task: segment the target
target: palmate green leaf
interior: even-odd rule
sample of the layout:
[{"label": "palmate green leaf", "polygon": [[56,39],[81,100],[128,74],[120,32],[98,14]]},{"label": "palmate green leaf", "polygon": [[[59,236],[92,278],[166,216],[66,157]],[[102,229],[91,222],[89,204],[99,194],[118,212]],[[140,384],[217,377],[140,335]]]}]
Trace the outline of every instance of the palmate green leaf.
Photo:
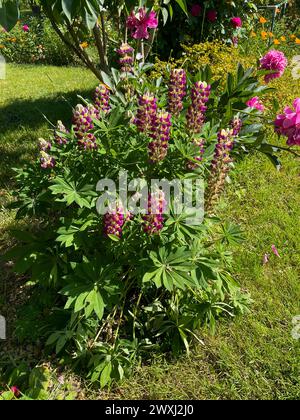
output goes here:
[{"label": "palmate green leaf", "polygon": [[195,283],[191,274],[196,267],[191,260],[191,252],[184,247],[179,248],[174,251],[167,250],[165,247],[161,247],[158,252],[152,251],[149,254],[149,260],[147,265],[149,270],[143,275],[143,282],[149,282],[153,281],[158,288],[164,286],[169,292],[176,288],[184,290],[187,286],[191,287],[195,287]]},{"label": "palmate green leaf", "polygon": [[62,195],[64,198],[57,198],[56,201],[61,202],[65,202],[69,206],[75,203],[81,208],[85,207],[87,208],[91,208],[91,203],[88,199],[96,195],[92,185],[88,185],[83,183],[84,182],[78,183],[72,180],[68,180],[58,177],[53,180],[53,185],[49,187],[53,195]]}]

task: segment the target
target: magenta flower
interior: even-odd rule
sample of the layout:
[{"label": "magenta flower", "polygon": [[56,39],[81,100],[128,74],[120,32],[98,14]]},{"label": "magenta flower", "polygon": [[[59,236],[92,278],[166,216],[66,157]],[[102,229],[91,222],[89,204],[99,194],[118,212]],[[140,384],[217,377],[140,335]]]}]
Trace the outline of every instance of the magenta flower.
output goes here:
[{"label": "magenta flower", "polygon": [[265,108],[261,100],[257,96],[252,98],[246,102],[246,105],[250,108],[256,109],[263,112],[265,109]]},{"label": "magenta flower", "polygon": [[217,11],[213,9],[210,10],[209,9],[206,15],[208,21],[212,23],[214,23],[217,19]]},{"label": "magenta flower", "polygon": [[105,236],[112,235],[116,236],[120,238],[122,235],[123,227],[126,221],[130,220],[131,216],[129,212],[126,213],[123,207],[119,202],[116,208],[116,209],[106,213],[104,216],[104,225],[103,229],[104,233]]},{"label": "magenta flower", "polygon": [[273,251],[274,255],[280,258],[280,256],[278,251],[275,245],[272,245],[271,247],[272,249],[272,253]]},{"label": "magenta flower", "polygon": [[269,83],[272,79],[281,77],[283,74],[288,64],[288,61],[284,54],[280,51],[274,50],[270,50],[265,56],[260,59],[260,69],[266,70],[270,70],[272,72],[269,74],[265,75],[265,83]]},{"label": "magenta flower", "polygon": [[78,140],[78,147],[90,150],[97,149],[97,145],[95,135],[89,131],[94,130],[94,125],[93,120],[99,118],[99,110],[93,106],[89,106],[85,107],[79,103],[76,107],[73,113],[73,117],[74,131],[76,136]]},{"label": "magenta flower", "polygon": [[29,32],[29,26],[25,24],[25,25],[22,26],[23,31],[25,32]]},{"label": "magenta flower", "polygon": [[230,22],[231,22],[232,27],[236,29],[242,27],[242,19],[239,17],[233,17]]},{"label": "magenta flower", "polygon": [[127,27],[131,30],[131,34],[134,39],[149,39],[148,29],[156,29],[158,26],[158,21],[156,13],[153,10],[147,13],[147,9],[144,7],[139,9],[137,16],[133,10],[127,20]]},{"label": "magenta flower", "polygon": [[287,143],[290,146],[296,145],[300,146],[300,98],[296,98],[293,103],[294,110],[289,107],[286,107],[283,114],[278,115],[274,123],[275,128],[275,132],[288,138]]},{"label": "magenta flower", "polygon": [[201,13],[202,9],[200,5],[196,4],[192,5],[191,9],[191,13],[193,17],[199,17]]}]

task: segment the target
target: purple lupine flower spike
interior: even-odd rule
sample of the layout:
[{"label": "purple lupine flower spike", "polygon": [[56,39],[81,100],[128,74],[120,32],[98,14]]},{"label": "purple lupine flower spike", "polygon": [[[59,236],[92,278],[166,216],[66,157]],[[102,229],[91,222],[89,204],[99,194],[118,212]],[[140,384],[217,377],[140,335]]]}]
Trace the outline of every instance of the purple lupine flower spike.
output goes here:
[{"label": "purple lupine flower spike", "polygon": [[183,100],[186,95],[186,87],[187,83],[186,72],[182,69],[174,69],[171,73],[169,85],[169,89],[168,96],[169,103],[168,108],[172,115],[177,116],[179,115],[183,108]]},{"label": "purple lupine flower spike", "polygon": [[197,155],[193,157],[195,158],[194,159],[198,161],[199,163],[194,162],[192,161],[188,162],[187,167],[190,170],[194,170],[198,168],[200,164],[203,160],[203,155],[205,151],[205,147],[204,149],[205,144],[205,140],[203,139],[194,139],[193,142],[194,145],[198,147],[199,147],[199,151]]},{"label": "purple lupine flower spike", "polygon": [[38,144],[40,151],[44,151],[45,152],[51,150],[52,145],[51,142],[44,140],[46,139],[40,138],[39,139]]},{"label": "purple lupine flower spike", "polygon": [[130,73],[134,72],[132,67],[134,62],[134,49],[127,43],[123,43],[117,51],[120,57],[119,62],[121,66],[121,71],[125,73]]},{"label": "purple lupine flower spike", "polygon": [[97,110],[106,114],[110,111],[111,107],[110,106],[110,90],[107,85],[106,85],[102,83],[95,89],[94,100],[95,106]]},{"label": "purple lupine flower spike", "polygon": [[130,220],[131,216],[130,212],[125,212],[123,207],[119,202],[115,210],[112,210],[108,212],[104,215],[104,225],[103,229],[104,233],[105,236],[112,235],[114,235],[120,238],[122,236],[123,228],[124,225],[126,221]]},{"label": "purple lupine flower spike", "polygon": [[40,158],[41,168],[46,169],[51,169],[55,167],[56,163],[55,158],[50,155],[44,151],[42,149],[40,152]]},{"label": "purple lupine flower spike", "polygon": [[235,116],[232,120],[230,124],[231,127],[233,131],[233,135],[234,137],[238,137],[240,133],[243,126],[243,122],[242,121],[239,117]]},{"label": "purple lupine flower spike", "polygon": [[203,125],[205,121],[205,113],[207,110],[207,105],[211,91],[211,86],[204,82],[198,81],[200,82],[196,82],[192,89],[191,94],[192,103],[188,110],[187,115],[187,127],[191,133],[200,133],[202,129]]},{"label": "purple lupine flower spike", "polygon": [[157,193],[149,194],[148,199],[148,205],[147,214],[143,217],[144,223],[143,221],[143,226],[144,232],[150,235],[157,234],[163,229],[164,223],[164,219],[163,214],[166,208],[166,202],[165,197],[163,191],[158,191]]},{"label": "purple lupine flower spike", "polygon": [[147,93],[139,98],[139,105],[136,118],[135,119],[135,123],[139,131],[147,134],[151,133],[152,128],[156,118],[157,108],[157,99],[153,96]]},{"label": "purple lupine flower spike", "polygon": [[162,111],[157,114],[153,120],[153,123],[150,136],[153,140],[149,143],[148,148],[149,155],[151,163],[156,163],[162,161],[166,157],[169,145],[171,125],[172,125],[171,120],[171,114],[167,112]]},{"label": "purple lupine flower spike", "polygon": [[74,132],[78,140],[78,146],[82,148],[92,150],[97,149],[97,145],[95,135],[89,131],[94,130],[94,125],[93,120],[99,118],[99,111],[93,106],[89,106],[85,107],[80,104],[76,106],[73,115]]}]

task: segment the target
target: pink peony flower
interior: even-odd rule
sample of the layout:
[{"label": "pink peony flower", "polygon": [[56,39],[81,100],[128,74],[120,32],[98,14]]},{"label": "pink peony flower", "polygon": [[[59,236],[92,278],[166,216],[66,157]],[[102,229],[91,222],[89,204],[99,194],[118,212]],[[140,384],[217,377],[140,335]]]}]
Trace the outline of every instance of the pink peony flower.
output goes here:
[{"label": "pink peony flower", "polygon": [[209,10],[208,9],[207,15],[206,13],[207,19],[208,21],[212,23],[216,21],[217,19],[217,11],[213,9]]},{"label": "pink peony flower", "polygon": [[275,78],[278,78],[282,76],[288,64],[288,61],[284,54],[280,51],[274,50],[270,50],[265,56],[260,59],[260,69],[273,71],[272,72],[272,73],[265,75],[265,81],[267,84],[271,80]]},{"label": "pink peony flower", "polygon": [[191,9],[191,13],[193,17],[199,17],[201,13],[202,9],[200,5],[196,4],[192,5]]},{"label": "pink peony flower", "polygon": [[25,24],[25,25],[22,26],[23,31],[25,32],[29,32],[29,26]]},{"label": "pink peony flower", "polygon": [[230,22],[231,22],[232,27],[236,29],[242,27],[242,19],[239,17],[233,17]]},{"label": "pink peony flower", "polygon": [[286,107],[283,114],[278,115],[274,123],[275,128],[275,132],[288,138],[287,143],[290,146],[296,145],[300,146],[300,98],[296,98],[293,103],[294,110],[289,107]]},{"label": "pink peony flower", "polygon": [[263,112],[265,109],[265,108],[263,104],[259,98],[260,97],[256,97],[258,96],[252,98],[246,102],[246,105],[250,108],[256,109]]},{"label": "pink peony flower", "polygon": [[153,10],[148,13],[145,7],[140,8],[137,15],[136,15],[133,10],[127,20],[127,27],[131,30],[131,34],[134,39],[149,39],[148,29],[156,29],[158,26],[158,21],[156,13]]}]

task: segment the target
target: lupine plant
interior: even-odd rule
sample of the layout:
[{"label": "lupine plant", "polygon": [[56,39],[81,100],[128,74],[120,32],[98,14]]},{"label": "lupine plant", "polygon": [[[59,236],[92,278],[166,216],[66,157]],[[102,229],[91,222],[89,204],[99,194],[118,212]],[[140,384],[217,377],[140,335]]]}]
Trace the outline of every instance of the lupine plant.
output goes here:
[{"label": "lupine plant", "polygon": [[[39,143],[40,154],[35,163],[18,171],[17,218],[32,217],[33,223],[25,232],[13,232],[20,243],[6,256],[15,261],[14,269],[28,278],[32,297],[26,309],[26,323],[21,317],[16,330],[23,339],[43,340],[47,351],[56,353],[62,363],[71,364],[103,387],[131,372],[137,362],[149,358],[151,353],[161,351],[177,354],[184,349],[188,352],[193,341],[200,340],[199,332],[205,324],[214,332],[217,318],[244,313],[249,307],[250,297],[240,289],[232,274],[232,259],[228,247],[240,242],[242,235],[237,227],[217,218],[216,205],[236,160],[252,150],[258,150],[266,154],[275,162],[276,147],[268,144],[261,120],[263,113],[259,98],[269,87],[260,85],[258,76],[266,74],[263,70],[245,69],[239,65],[235,74],[228,74],[226,86],[222,88],[217,80],[212,80],[208,66],[192,76],[183,69],[170,71],[169,79],[150,82],[141,67],[125,57],[134,53],[129,46],[123,44],[119,50],[121,70],[112,69],[112,77],[102,73],[104,83],[96,87],[93,104],[84,99],[74,108],[72,121],[57,122],[49,139],[41,139]],[[203,180],[205,187],[205,216],[202,223],[188,224],[189,208],[176,213],[176,201],[167,202],[164,192],[159,189],[149,192],[138,215],[126,207],[119,196],[115,207],[108,207],[104,213],[99,212],[98,180],[109,179],[118,185],[120,172],[126,172],[129,180],[140,178],[148,187],[152,179],[179,180]],[[290,145],[298,142],[299,100],[294,103],[295,111],[288,109],[276,119],[276,132],[288,136]],[[131,198],[140,194],[139,190],[129,193]]]}]

